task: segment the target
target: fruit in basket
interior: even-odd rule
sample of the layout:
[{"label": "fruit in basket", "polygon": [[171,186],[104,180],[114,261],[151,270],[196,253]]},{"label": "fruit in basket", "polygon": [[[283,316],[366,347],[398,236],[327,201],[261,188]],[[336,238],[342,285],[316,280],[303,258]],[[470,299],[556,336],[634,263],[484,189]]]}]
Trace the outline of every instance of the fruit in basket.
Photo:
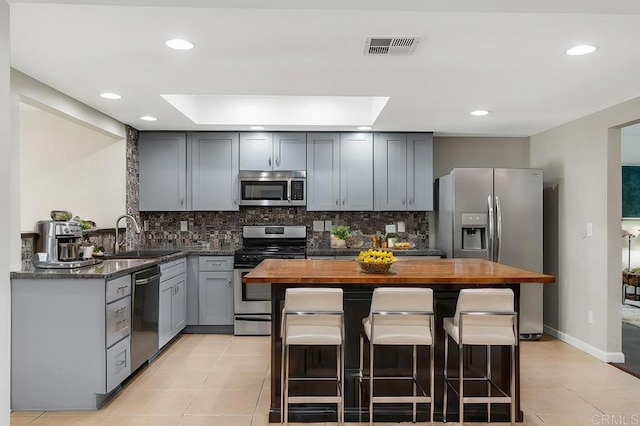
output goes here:
[{"label": "fruit in basket", "polygon": [[367,249],[369,250],[361,251],[358,256],[358,261],[363,262],[366,264],[390,264],[395,262],[395,258],[392,252],[380,250]]}]

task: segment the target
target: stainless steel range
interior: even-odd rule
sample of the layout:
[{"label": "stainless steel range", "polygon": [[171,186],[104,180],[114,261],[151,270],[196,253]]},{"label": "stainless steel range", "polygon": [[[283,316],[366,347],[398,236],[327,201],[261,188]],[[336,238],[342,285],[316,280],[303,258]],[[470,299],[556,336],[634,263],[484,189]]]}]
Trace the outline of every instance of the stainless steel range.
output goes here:
[{"label": "stainless steel range", "polygon": [[306,226],[272,226],[243,226],[243,247],[235,252],[234,259],[234,335],[269,335],[271,331],[271,286],[267,284],[244,284],[241,279],[264,259],[304,259],[306,255]]}]

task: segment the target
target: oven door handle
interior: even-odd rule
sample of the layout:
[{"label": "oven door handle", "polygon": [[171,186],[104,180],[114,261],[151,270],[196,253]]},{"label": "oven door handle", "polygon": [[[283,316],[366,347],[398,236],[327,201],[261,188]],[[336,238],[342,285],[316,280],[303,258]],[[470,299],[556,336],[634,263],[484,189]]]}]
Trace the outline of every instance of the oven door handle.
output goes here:
[{"label": "oven door handle", "polygon": [[270,315],[266,316],[258,316],[256,315],[252,316],[248,316],[236,315],[234,319],[237,321],[258,322],[269,322],[271,321],[271,317]]}]

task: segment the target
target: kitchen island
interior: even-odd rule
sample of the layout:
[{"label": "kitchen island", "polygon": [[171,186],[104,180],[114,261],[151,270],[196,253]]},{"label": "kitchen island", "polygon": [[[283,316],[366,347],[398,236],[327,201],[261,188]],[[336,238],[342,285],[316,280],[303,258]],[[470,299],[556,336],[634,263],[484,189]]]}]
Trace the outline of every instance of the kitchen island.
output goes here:
[{"label": "kitchen island", "polygon": [[[360,390],[358,377],[359,355],[359,336],[362,328],[361,320],[368,315],[373,289],[379,286],[415,286],[432,288],[434,292],[435,334],[435,418],[442,421],[444,346],[443,317],[454,317],[458,292],[463,288],[506,287],[514,290],[517,313],[519,309],[520,285],[528,283],[554,283],[555,277],[508,266],[480,259],[398,259],[388,274],[368,274],[361,271],[357,262],[350,260],[266,260],[243,278],[246,283],[271,283],[272,303],[271,390],[270,422],[280,422],[281,313],[286,289],[290,287],[326,286],[343,288],[344,294],[345,330],[345,421],[359,421],[358,402]],[[293,348],[291,353],[292,375],[308,375],[315,376],[331,372],[335,365],[335,350],[318,347],[306,348]],[[377,368],[403,374],[411,370],[410,348],[390,348],[381,348],[376,361]],[[292,405],[290,409],[289,421],[306,422],[335,421],[335,405]],[[508,389],[509,377],[509,347],[492,350],[493,378],[503,389]],[[388,405],[376,407],[375,421],[411,421],[411,406],[406,404]],[[479,374],[487,363],[484,347],[468,347],[471,352],[470,361],[466,368]],[[486,404],[468,405],[465,410],[465,421],[487,422]],[[508,404],[492,404],[492,421],[508,421]],[[516,410],[519,422],[523,420],[520,408],[519,348],[516,348]],[[368,419],[368,398],[366,385],[362,390],[363,419]],[[418,421],[428,421],[428,405],[419,406]],[[449,403],[448,421],[457,421],[456,403]],[[419,362],[418,377],[428,377],[428,366],[425,361]],[[457,350],[450,353],[451,372],[456,376]],[[306,388],[292,388],[292,392],[310,393],[319,390],[310,385]],[[419,360],[428,360],[426,349],[418,353]]]}]

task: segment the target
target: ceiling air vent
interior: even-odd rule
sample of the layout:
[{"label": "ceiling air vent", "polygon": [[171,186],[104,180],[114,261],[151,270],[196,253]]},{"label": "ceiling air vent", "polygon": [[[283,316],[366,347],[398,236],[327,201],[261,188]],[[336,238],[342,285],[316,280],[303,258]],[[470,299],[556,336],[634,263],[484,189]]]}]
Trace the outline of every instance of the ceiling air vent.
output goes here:
[{"label": "ceiling air vent", "polygon": [[366,39],[364,53],[366,55],[411,55],[420,41],[421,37],[416,37],[406,36],[404,37],[369,37]]}]

